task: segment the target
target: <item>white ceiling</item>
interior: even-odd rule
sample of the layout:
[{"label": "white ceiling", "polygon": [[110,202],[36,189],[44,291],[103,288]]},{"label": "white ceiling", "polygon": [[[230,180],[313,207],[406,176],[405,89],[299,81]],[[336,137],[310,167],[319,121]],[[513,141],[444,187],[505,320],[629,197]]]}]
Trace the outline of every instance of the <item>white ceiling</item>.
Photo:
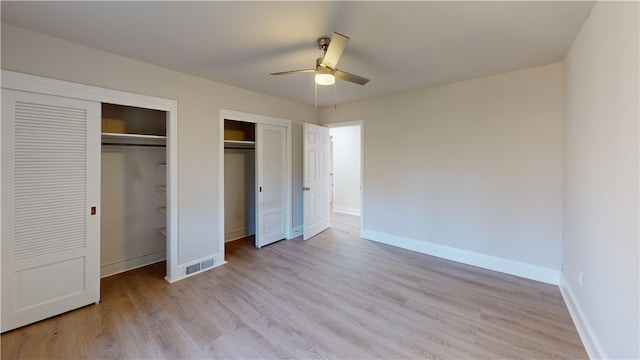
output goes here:
[{"label": "white ceiling", "polygon": [[318,87],[318,106],[343,103],[562,61],[594,2],[566,1],[434,2],[235,2],[21,2],[1,1],[1,15],[4,22],[131,58],[235,86],[309,104],[315,104],[315,91],[312,73],[271,77],[270,72],[312,68],[323,52],[317,48],[317,39],[337,31],[350,37],[350,41],[338,65],[339,69],[371,79],[364,87],[338,80],[336,87]]}]

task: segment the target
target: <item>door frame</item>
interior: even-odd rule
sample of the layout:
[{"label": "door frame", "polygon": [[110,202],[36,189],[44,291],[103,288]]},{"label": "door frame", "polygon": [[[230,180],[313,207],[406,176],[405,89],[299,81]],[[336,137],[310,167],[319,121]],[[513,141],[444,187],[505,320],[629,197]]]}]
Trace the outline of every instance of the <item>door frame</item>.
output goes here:
[{"label": "door frame", "polygon": [[[363,228],[365,214],[364,199],[364,188],[365,184],[364,171],[364,120],[356,120],[354,121],[341,122],[337,123],[324,124],[322,125],[330,128],[334,128],[356,126],[360,126],[360,235]],[[331,165],[333,168],[333,156],[331,159],[332,163]]]},{"label": "door frame", "polygon": [[[224,205],[224,192],[225,188],[224,183],[224,119],[253,123],[258,124],[273,125],[285,127],[287,132],[286,137],[286,195],[286,221],[285,225],[286,231],[286,238],[290,238],[292,219],[292,122],[291,120],[256,114],[224,109],[220,109],[219,114],[219,134],[218,141],[219,145],[218,198],[218,219],[220,226],[218,236],[219,242],[218,247],[223,250],[221,255],[224,259],[225,253],[225,229],[224,214],[225,210]],[[257,163],[258,157],[256,154],[256,162]]]},{"label": "door frame", "polygon": [[183,278],[184,270],[178,265],[178,150],[177,101],[173,100],[149,96],[59,80],[5,70],[1,70],[2,88],[53,95],[97,102],[159,110],[167,112],[167,191],[167,229],[166,252],[166,274],[165,278],[169,283]]}]

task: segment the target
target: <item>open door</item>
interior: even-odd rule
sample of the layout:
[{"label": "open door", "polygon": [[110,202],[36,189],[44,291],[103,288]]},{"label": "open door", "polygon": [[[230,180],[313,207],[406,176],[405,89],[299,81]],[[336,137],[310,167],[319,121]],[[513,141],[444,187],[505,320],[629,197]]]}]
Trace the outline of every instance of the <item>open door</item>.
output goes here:
[{"label": "open door", "polygon": [[327,229],[329,225],[330,215],[330,177],[329,128],[310,124],[304,124],[303,136],[304,142],[303,148],[304,153],[303,164],[303,206],[304,210],[303,223],[303,239],[306,240]]},{"label": "open door", "polygon": [[255,246],[259,248],[285,238],[286,237],[287,211],[287,132],[287,127],[262,124],[257,124],[256,133],[256,188],[256,227]]},{"label": "open door", "polygon": [[100,103],[41,94],[2,89],[2,290],[2,332],[10,330],[99,301],[100,237]]}]

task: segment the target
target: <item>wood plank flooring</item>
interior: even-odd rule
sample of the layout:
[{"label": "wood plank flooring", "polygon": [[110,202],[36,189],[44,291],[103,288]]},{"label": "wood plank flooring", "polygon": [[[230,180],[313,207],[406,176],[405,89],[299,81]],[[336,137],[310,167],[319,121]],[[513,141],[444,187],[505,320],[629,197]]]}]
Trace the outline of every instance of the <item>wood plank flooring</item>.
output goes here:
[{"label": "wood plank flooring", "polygon": [[332,229],[346,233],[350,235],[359,237],[360,231],[360,216],[358,216],[347,214],[335,212],[331,212],[330,225]]},{"label": "wood plank flooring", "polygon": [[364,240],[343,230],[332,228],[305,242],[299,239],[279,242],[257,250],[249,238],[227,243],[227,265],[171,284],[163,280],[164,264],[160,263],[103,279],[101,285],[101,302],[1,335],[1,359],[158,359],[233,358],[237,359],[302,358],[358,359],[381,358],[475,358],[574,359],[587,357],[557,287],[448,261]]}]

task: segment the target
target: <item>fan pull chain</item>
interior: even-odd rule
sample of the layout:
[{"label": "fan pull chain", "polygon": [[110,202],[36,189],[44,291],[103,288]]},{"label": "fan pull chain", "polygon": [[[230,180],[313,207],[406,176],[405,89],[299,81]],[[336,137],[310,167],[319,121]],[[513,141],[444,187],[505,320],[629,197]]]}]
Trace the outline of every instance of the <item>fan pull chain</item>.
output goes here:
[{"label": "fan pull chain", "polygon": [[318,105],[318,85],[315,83],[314,82],[315,88],[315,108],[317,111]]}]

